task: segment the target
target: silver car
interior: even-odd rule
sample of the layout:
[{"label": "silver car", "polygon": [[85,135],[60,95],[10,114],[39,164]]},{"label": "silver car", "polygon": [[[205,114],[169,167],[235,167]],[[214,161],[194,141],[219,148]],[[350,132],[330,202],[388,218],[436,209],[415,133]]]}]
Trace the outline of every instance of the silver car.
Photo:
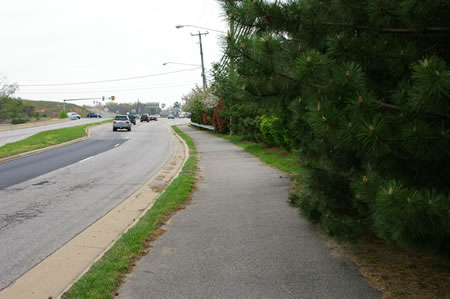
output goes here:
[{"label": "silver car", "polygon": [[74,112],[68,112],[67,115],[70,118],[68,119],[75,120],[81,119],[81,117],[78,113]]},{"label": "silver car", "polygon": [[126,115],[117,115],[114,120],[113,123],[113,131],[117,131],[117,129],[126,129],[129,131],[131,131],[131,122],[128,116]]}]

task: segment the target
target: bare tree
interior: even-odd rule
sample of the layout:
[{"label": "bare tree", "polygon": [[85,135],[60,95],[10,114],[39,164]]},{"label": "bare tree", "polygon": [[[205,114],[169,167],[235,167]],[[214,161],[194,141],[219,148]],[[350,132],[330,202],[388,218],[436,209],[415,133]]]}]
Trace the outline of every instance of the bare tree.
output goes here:
[{"label": "bare tree", "polygon": [[4,97],[8,97],[14,94],[18,88],[18,84],[17,83],[9,84],[8,83],[6,76],[2,74],[0,74],[0,96]]}]

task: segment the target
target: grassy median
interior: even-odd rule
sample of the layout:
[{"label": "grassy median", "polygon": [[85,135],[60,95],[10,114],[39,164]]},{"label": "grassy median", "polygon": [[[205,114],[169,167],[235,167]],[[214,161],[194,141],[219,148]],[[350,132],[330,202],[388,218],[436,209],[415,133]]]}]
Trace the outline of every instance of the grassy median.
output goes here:
[{"label": "grassy median", "polygon": [[102,124],[112,122],[109,120],[100,122],[72,127],[53,130],[46,131],[38,133],[34,135],[24,139],[16,142],[10,143],[0,147],[0,158],[3,158],[26,152],[43,148],[59,144],[73,140],[85,136],[86,132],[86,128]]},{"label": "grassy median", "polygon": [[179,130],[175,125],[171,127],[185,140],[189,148],[190,155],[178,177],[174,180],[160,196],[147,214],[139,220],[137,224],[121,237],[108,252],[104,255],[100,261],[93,265],[89,271],[78,281],[74,285],[62,298],[112,298],[121,281],[125,274],[131,270],[134,260],[145,253],[149,243],[162,233],[159,229],[165,222],[171,214],[175,212],[185,201],[189,199],[195,183],[195,174],[197,167],[197,158],[195,148],[191,138]]}]

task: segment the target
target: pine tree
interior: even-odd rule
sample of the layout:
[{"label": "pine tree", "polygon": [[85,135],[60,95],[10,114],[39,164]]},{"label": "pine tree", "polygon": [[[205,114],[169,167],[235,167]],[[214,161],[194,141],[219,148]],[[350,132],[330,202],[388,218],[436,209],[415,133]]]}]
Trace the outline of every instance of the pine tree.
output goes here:
[{"label": "pine tree", "polygon": [[[256,120],[263,115],[272,115],[282,120],[284,140],[290,140],[307,166],[301,172],[303,191],[298,202],[305,215],[314,221],[321,223],[328,233],[346,238],[354,238],[364,232],[371,231],[388,241],[407,246],[426,247],[443,251],[450,250],[450,189],[450,65],[450,2],[438,0],[417,1],[413,0],[336,0],[320,1],[314,0],[280,1],[244,0],[240,1],[224,0],[222,5],[232,27],[226,41],[226,56],[229,62],[227,67],[217,65],[215,89],[228,109],[232,127],[239,128],[250,118]],[[242,107],[252,107],[250,112]]]}]

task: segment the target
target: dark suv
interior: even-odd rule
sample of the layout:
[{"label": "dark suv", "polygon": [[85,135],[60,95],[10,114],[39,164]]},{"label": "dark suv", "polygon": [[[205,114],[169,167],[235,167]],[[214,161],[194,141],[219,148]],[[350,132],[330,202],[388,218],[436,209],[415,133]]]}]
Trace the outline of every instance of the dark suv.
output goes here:
[{"label": "dark suv", "polygon": [[145,121],[149,122],[150,120],[149,115],[147,113],[143,113],[145,114],[142,114],[140,120],[141,122]]},{"label": "dark suv", "polygon": [[128,114],[128,115],[130,122],[134,124],[135,126],[136,124],[136,117],[132,114]]},{"label": "dark suv", "polygon": [[88,113],[86,117],[89,118],[101,118],[103,117],[99,114],[93,113]]}]

